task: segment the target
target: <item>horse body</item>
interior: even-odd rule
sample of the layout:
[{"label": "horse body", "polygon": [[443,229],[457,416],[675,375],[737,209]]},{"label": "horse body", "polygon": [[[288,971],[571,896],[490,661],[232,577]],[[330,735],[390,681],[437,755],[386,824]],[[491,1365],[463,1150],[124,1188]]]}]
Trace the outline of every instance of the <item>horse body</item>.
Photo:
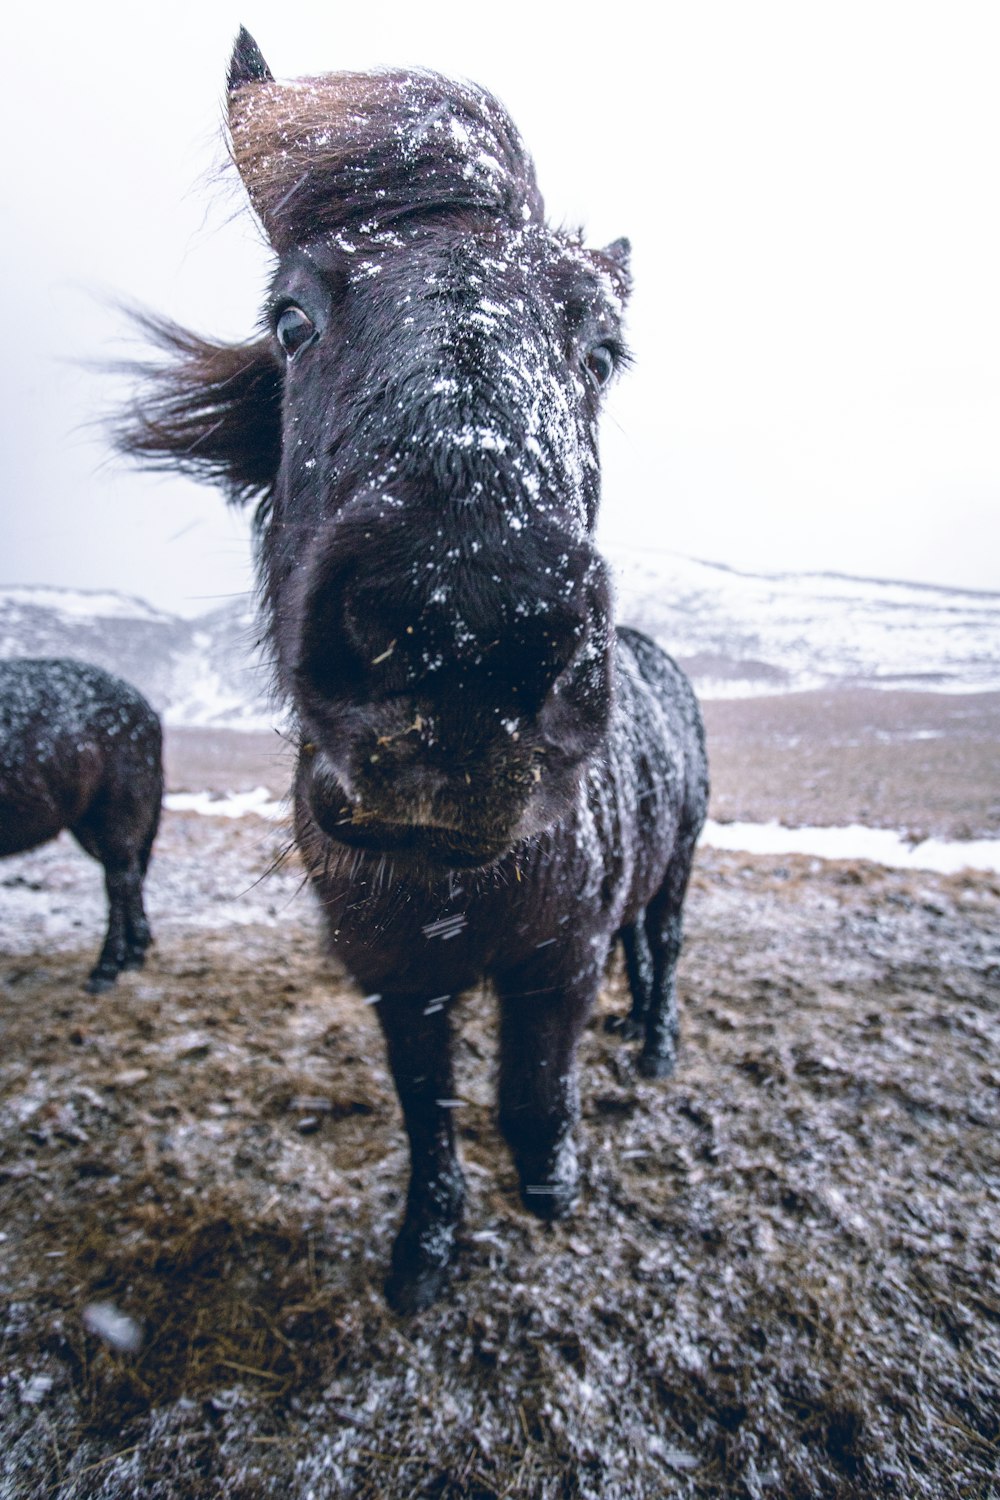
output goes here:
[{"label": "horse body", "polygon": [[572,1129],[578,1111],[573,1052],[601,984],[616,935],[624,941],[634,1005],[626,1032],[644,1038],[639,1067],[649,1077],[672,1072],[678,1032],[673,970],[680,948],[681,911],[696,838],[704,816],[705,764],[698,708],[683,675],[652,644],[634,632],[621,630],[615,656],[616,694],[603,752],[589,761],[572,809],[543,833],[521,843],[485,871],[423,870],[399,879],[386,855],[337,847],[318,827],[298,782],[296,833],[324,911],[333,948],[376,1005],[410,1136],[413,1170],[407,1216],[395,1249],[390,1295],[401,1306],[420,1306],[437,1293],[464,1197],[452,1123],[455,1089],[451,1066],[449,1016],[457,996],[483,978],[491,980],[501,1007],[499,1124],[515,1156],[524,1205],[541,1218],[561,1218],[574,1204],[577,1171]]},{"label": "horse body", "polygon": [[[672,864],[688,861],[700,826],[703,768],[696,706],[681,672],[639,633],[622,629],[615,654],[618,687],[603,752],[588,763],[569,812],[542,833],[523,840],[483,870],[403,861],[401,878],[396,855],[338,844],[320,829],[308,800],[309,756],[300,759],[295,800],[297,841],[318,892],[337,952],[368,993],[446,991],[449,999],[486,977],[535,964],[550,975],[557,961],[567,983],[576,973],[602,976],[615,935],[638,924]],[[641,809],[643,838],[635,838],[636,812]],[[652,668],[651,679],[641,674],[640,663]]]},{"label": "horse body", "polygon": [[101,954],[86,987],[94,994],[110,988],[122,968],[140,966],[152,936],[142,906],[142,884],[158,825],[163,788],[160,721],[145,700],[131,685],[89,664],[63,659],[18,659],[0,662],[0,857],[29,850],[69,829],[84,850],[103,865],[109,905],[108,929]]},{"label": "horse body", "polygon": [[456,995],[485,976],[501,1002],[500,1123],[514,1153],[526,1206],[547,1219],[567,1212],[575,1195],[575,1047],[617,933],[622,933],[633,999],[631,1030],[645,1035],[640,1067],[653,1076],[672,1068],[677,1024],[673,982],[685,885],[707,798],[704,741],[694,695],[673,662],[637,632],[615,629],[608,571],[592,540],[599,498],[597,427],[602,388],[626,358],[620,321],[629,286],[627,241],[596,250],[546,227],[532,166],[506,113],[486,92],[427,73],[341,74],[277,85],[251,39],[241,32],[229,76],[233,156],[277,254],[264,338],[243,347],[216,346],[165,324],[146,324],[172,355],[124,432],[121,446],[144,461],[221,482],[237,500],[258,494],[258,549],[279,685],[294,707],[301,743],[295,790],[296,837],[327,918],[331,944],[376,1003],[411,1145],[411,1183],[388,1289],[398,1307],[418,1308],[438,1293],[448,1272],[463,1195],[454,1137],[448,1012]]}]

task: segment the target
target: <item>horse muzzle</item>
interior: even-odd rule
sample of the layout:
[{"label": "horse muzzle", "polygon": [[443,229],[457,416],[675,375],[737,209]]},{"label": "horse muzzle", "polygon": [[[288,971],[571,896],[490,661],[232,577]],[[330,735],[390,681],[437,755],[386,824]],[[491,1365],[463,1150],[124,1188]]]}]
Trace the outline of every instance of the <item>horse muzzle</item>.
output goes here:
[{"label": "horse muzzle", "polygon": [[456,777],[412,757],[405,766],[389,763],[380,775],[376,773],[383,760],[379,757],[358,774],[339,769],[335,758],[324,749],[306,746],[300,760],[299,791],[316,825],[333,841],[368,853],[401,857],[443,868],[472,868],[492,865],[516,844],[527,798],[525,785],[503,786],[504,776],[491,781],[465,774]]}]

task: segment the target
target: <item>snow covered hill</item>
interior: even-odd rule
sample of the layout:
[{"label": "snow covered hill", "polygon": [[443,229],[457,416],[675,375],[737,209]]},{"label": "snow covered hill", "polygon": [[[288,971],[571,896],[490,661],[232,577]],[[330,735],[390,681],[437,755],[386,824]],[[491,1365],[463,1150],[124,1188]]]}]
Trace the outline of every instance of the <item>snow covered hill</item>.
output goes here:
[{"label": "snow covered hill", "polygon": [[[619,619],[650,632],[688,668],[702,696],[732,696],[836,685],[889,687],[962,692],[1000,689],[1000,594],[818,574],[753,575],[673,554],[610,552],[617,583]],[[171,724],[264,728],[278,717],[267,698],[267,677],[257,645],[261,632],[250,599],[239,599],[191,620],[157,610],[138,599],[114,593],[20,586],[0,588],[0,656],[65,655],[89,660],[134,682]]]},{"label": "snow covered hill", "polygon": [[670,554],[609,551],[618,584],[618,618],[648,631],[685,664],[704,696],[733,696],[750,692],[790,691],[823,686],[867,686],[967,692],[1000,689],[1000,595],[945,587],[863,579],[823,573],[751,574]]},{"label": "snow covered hill", "polygon": [[266,728],[276,720],[267,700],[267,678],[255,645],[260,635],[251,601],[241,598],[191,620],[155,609],[138,599],[116,593],[37,587],[0,587],[0,659],[15,656],[66,656],[88,660],[133,682],[169,723],[254,728]]}]

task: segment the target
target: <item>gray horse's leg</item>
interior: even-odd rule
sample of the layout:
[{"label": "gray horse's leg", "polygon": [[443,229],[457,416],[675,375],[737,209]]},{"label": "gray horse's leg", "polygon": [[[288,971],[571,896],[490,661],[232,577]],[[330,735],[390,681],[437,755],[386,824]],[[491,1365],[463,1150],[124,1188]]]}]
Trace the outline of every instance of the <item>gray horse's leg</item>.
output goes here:
[{"label": "gray horse's leg", "polygon": [[112,987],[127,960],[128,907],[137,872],[108,863],[105,867],[105,882],[108,900],[108,925],[105,939],[98,961],[85,986],[90,994],[103,993]]},{"label": "gray horse's leg", "polygon": [[675,1069],[679,1028],[675,978],[676,967],[682,944],[682,910],[692,864],[695,840],[689,837],[681,840],[669,867],[663,884],[645,910],[645,932],[652,965],[652,982],[644,1022],[644,1042],[638,1061],[639,1070],[644,1076],[652,1078],[669,1076]]}]

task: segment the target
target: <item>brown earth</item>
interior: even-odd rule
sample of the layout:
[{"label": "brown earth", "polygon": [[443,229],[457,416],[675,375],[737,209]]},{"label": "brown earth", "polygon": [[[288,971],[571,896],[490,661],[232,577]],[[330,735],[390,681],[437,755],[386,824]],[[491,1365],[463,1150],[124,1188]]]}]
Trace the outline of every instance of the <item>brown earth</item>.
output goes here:
[{"label": "brown earth", "polygon": [[[626,1004],[617,967],[581,1047],[583,1199],[574,1220],[546,1228],[518,1208],[514,1171],[492,1124],[493,1017],[488,995],[469,995],[459,1011],[460,1140],[471,1193],[459,1269],[451,1297],[409,1321],[388,1312],[380,1287],[405,1188],[406,1149],[372,1011],[319,954],[318,922],[279,827],[167,813],[149,879],[149,903],[158,941],[146,968],[97,999],[79,990],[100,939],[100,874],[67,840],[0,865],[0,1298],[0,1495],[64,1500],[187,1497],[444,1497],[635,1500],[657,1497],[881,1497],[982,1500],[1000,1495],[1000,1280],[996,1237],[1000,1199],[1000,881],[984,876],[942,877],[842,862],[701,852],[691,892],[681,983],[683,1054],[674,1079],[652,1084],[636,1076],[633,1050],[603,1028]],[[786,821],[849,822],[880,725],[837,720],[835,734],[861,740],[850,772],[839,739],[824,760],[816,743],[833,721],[814,694],[807,698],[708,705],[717,813],[765,818],[786,806],[808,810]],[[906,779],[937,740],[902,739],[870,820],[943,832],[998,832],[979,733],[998,704],[958,698],[924,707],[895,705],[891,731],[936,729],[961,706],[976,712],[946,730],[970,789],[937,801]],[[171,734],[170,781],[175,788],[281,786],[271,741]],[[784,800],[770,764],[793,733],[822,796],[787,776]],[[101,1337],[93,1308],[110,1302],[142,1341],[131,1353]]]},{"label": "brown earth", "polygon": [[996,836],[1000,828],[1000,693],[948,694],[834,689],[780,696],[708,701],[703,705],[709,741],[713,786],[712,815],[721,821],[779,821],[789,826],[859,823],[911,833],[961,839]]},{"label": "brown earth", "polygon": [[[703,705],[712,769],[712,816],[721,821],[779,821],[789,826],[856,823],[939,837],[962,838],[997,836],[1000,824],[1000,693],[955,694],[832,689],[792,694],[706,701]],[[174,789],[245,791],[262,784],[281,794],[289,783],[292,749],[276,734],[248,734],[235,731],[173,729],[167,739],[168,782]]]}]

